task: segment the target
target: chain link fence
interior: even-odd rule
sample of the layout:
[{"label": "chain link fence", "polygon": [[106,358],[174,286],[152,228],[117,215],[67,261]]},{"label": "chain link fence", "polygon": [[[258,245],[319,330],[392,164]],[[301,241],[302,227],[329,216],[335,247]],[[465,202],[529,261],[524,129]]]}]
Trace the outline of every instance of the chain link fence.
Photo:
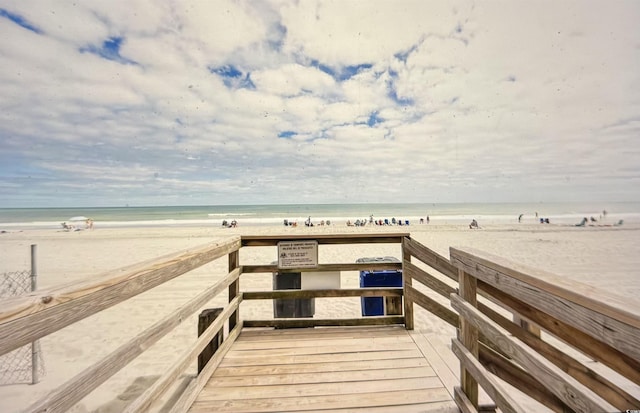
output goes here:
[{"label": "chain link fence", "polygon": [[[36,341],[0,356],[0,385],[27,383],[32,384],[38,383],[40,379],[45,373],[45,368],[39,341]],[[36,289],[35,252],[35,245],[31,245],[32,261],[32,270],[12,272],[2,274],[0,280],[0,302],[5,299],[26,294]]]}]

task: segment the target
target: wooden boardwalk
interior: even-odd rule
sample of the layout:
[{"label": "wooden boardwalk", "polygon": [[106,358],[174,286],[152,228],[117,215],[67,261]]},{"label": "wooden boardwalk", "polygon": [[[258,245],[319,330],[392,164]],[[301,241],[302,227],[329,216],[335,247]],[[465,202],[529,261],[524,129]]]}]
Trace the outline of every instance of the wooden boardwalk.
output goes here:
[{"label": "wooden boardwalk", "polygon": [[419,332],[410,332],[399,326],[380,327],[340,327],[297,329],[244,329],[196,400],[189,411],[194,413],[209,412],[368,412],[459,412],[452,398],[453,387],[458,381],[447,361],[440,357],[431,342]]}]

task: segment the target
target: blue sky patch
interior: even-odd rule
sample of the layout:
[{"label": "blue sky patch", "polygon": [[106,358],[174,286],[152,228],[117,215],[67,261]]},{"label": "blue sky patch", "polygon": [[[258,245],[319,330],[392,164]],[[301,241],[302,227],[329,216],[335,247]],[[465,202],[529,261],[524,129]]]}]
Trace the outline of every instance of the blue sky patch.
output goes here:
[{"label": "blue sky patch", "polygon": [[379,111],[375,111],[370,114],[368,119],[367,121],[367,125],[370,127],[372,127],[379,123],[381,123],[385,120],[377,116],[379,115]]},{"label": "blue sky patch", "polygon": [[297,133],[293,131],[283,131],[279,133],[278,132],[278,137],[284,139],[290,139],[294,136],[298,134]]},{"label": "blue sky patch", "polygon": [[357,65],[352,65],[346,66],[340,69],[336,69],[321,63],[317,60],[311,60],[311,66],[316,68],[325,73],[329,75],[338,81],[342,81],[347,80],[354,76],[362,71],[369,69],[373,67],[373,65],[369,63],[365,63]]},{"label": "blue sky patch", "polygon": [[236,67],[232,65],[226,65],[222,66],[216,67],[209,66],[208,69],[210,73],[217,75],[221,77],[226,87],[230,89],[248,89],[255,90],[256,87],[251,78],[251,74],[247,72],[246,74]]},{"label": "blue sky patch", "polygon": [[120,48],[125,39],[122,37],[110,37],[102,43],[103,44],[99,47],[92,45],[87,46],[80,49],[80,52],[85,53],[89,53],[97,55],[105,59],[118,62],[124,64],[138,64],[134,61],[126,58],[120,55]]},{"label": "blue sky patch", "polygon": [[3,17],[24,28],[38,34],[42,34],[43,32],[42,30],[28,22],[26,19],[19,15],[0,8],[0,17]]}]

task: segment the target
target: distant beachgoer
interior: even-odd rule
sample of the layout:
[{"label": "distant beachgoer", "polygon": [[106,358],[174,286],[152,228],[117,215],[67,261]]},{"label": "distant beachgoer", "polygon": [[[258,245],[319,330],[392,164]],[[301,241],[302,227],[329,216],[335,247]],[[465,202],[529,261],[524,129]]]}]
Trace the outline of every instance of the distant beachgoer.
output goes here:
[{"label": "distant beachgoer", "polygon": [[430,222],[430,218],[427,214],[426,221],[428,225]]},{"label": "distant beachgoer", "polygon": [[606,218],[607,212],[606,210],[603,210],[602,213],[603,218]]},{"label": "distant beachgoer", "polygon": [[474,218],[469,225],[469,228],[472,229],[478,229],[479,227],[478,223]]},{"label": "distant beachgoer", "polygon": [[523,214],[520,214],[518,218],[518,222],[520,223],[523,216]]},{"label": "distant beachgoer", "polygon": [[538,212],[535,212],[535,216],[537,220],[538,217]]},{"label": "distant beachgoer", "polygon": [[89,218],[88,218],[85,223],[85,226],[87,230],[92,230],[93,228],[93,220]]},{"label": "distant beachgoer", "polygon": [[237,222],[236,220],[232,220],[230,226],[230,227],[234,228],[237,227]]},{"label": "distant beachgoer", "polygon": [[424,219],[422,218],[420,218],[420,224],[424,224]]}]

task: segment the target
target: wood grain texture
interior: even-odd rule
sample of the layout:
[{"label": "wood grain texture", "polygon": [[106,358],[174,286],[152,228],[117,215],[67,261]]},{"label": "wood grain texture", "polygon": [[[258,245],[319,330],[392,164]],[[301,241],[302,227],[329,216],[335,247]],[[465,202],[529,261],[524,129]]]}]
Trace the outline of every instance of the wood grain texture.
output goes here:
[{"label": "wood grain texture", "polygon": [[640,361],[640,302],[633,302],[610,293],[578,282],[569,282],[565,279],[545,272],[525,267],[485,253],[451,248],[451,261],[458,267],[468,272],[477,278],[515,297],[531,306],[568,324],[617,349],[635,359]]},{"label": "wood grain texture", "polygon": [[370,317],[354,318],[326,319],[312,318],[295,318],[283,319],[261,320],[244,320],[244,325],[248,327],[265,327],[288,328],[322,327],[335,326],[343,326],[388,325],[404,324],[404,317],[400,316],[368,316]]},{"label": "wood grain texture", "polygon": [[538,381],[576,412],[585,413],[608,412],[616,409],[604,402],[576,380],[564,372],[535,352],[515,339],[509,336],[508,332],[493,322],[468,303],[462,300],[459,296],[452,294],[451,299],[452,305],[459,313],[461,317],[467,320],[483,333],[489,340],[495,344],[506,354],[518,363]]},{"label": "wood grain texture", "polygon": [[[477,327],[473,325],[465,317],[459,317],[459,327],[460,341],[465,348],[474,358],[478,359],[479,349],[479,333]],[[459,298],[467,302],[470,306],[477,307],[477,280],[473,277],[462,270],[458,269],[459,290]],[[471,372],[461,362],[461,387],[466,396],[477,409],[478,406],[478,394],[479,396],[478,384]],[[450,296],[458,296],[454,293]]]},{"label": "wood grain texture", "polygon": [[229,318],[237,309],[241,301],[241,296],[237,296],[219,315],[216,319],[190,347],[168,368],[166,372],[137,398],[130,404],[126,408],[123,413],[137,413],[146,412],[156,399],[159,399],[165,390],[180,377],[189,366],[195,361],[197,357],[213,338],[222,329]]},{"label": "wood grain texture", "polygon": [[392,233],[370,234],[362,234],[350,233],[348,234],[300,234],[294,235],[290,234],[274,235],[260,235],[256,236],[244,235],[241,238],[242,246],[275,246],[278,242],[283,241],[317,240],[319,245],[326,244],[358,244],[365,243],[369,244],[384,243],[400,243],[402,238],[410,236],[408,233]]},{"label": "wood grain texture", "polygon": [[[396,327],[356,328],[333,327],[317,329],[247,331],[247,337],[271,337],[263,342],[243,341],[244,332],[234,344],[192,406],[190,412],[218,411],[239,412],[354,411],[390,412],[403,411],[402,407],[407,406],[407,411],[436,412],[445,406],[451,409],[452,399],[433,370],[416,347],[407,330]],[[368,336],[360,337],[351,330],[358,330],[369,335],[376,329],[376,336],[372,339]],[[330,338],[320,339],[323,334],[329,334]],[[251,347],[236,347],[243,343]]]},{"label": "wood grain texture", "polygon": [[405,266],[404,273],[408,274],[412,279],[417,281],[444,297],[448,299],[450,294],[455,292],[457,290],[424,270],[411,263],[407,263]]},{"label": "wood grain texture", "polygon": [[[405,237],[402,241],[402,261],[403,281],[403,285],[412,285],[412,279],[411,275],[407,271],[407,266],[411,264],[411,257],[410,253],[406,249],[406,244],[410,238]],[[413,301],[409,300],[405,296],[404,301],[405,329],[409,330],[414,330],[414,310]]]},{"label": "wood grain texture", "polygon": [[139,334],[131,340],[121,346],[98,362],[84,370],[51,392],[28,407],[25,412],[44,412],[48,413],[65,412],[102,383],[119,371],[131,361],[163,337],[214,297],[219,294],[240,275],[237,269],[215,285],[209,288],[166,317]]},{"label": "wood grain texture", "polygon": [[63,286],[35,292],[23,297],[5,300],[0,307],[0,355],[54,332],[141,293],[225,255],[239,248],[240,242],[237,236],[228,240],[203,246],[118,270]]},{"label": "wood grain texture", "polygon": [[419,291],[411,286],[405,285],[405,297],[407,297],[415,303],[458,329],[459,326],[459,317],[455,312]]},{"label": "wood grain texture", "polygon": [[229,350],[241,332],[243,327],[242,321],[231,330],[221,346],[198,376],[189,385],[182,394],[176,403],[172,407],[169,413],[184,413],[188,411],[209,379],[218,367],[226,354]]},{"label": "wood grain texture", "polygon": [[457,268],[451,264],[451,262],[446,258],[438,254],[427,247],[412,239],[408,238],[404,245],[405,248],[409,254],[456,282],[458,282]]},{"label": "wood grain texture", "polygon": [[[461,364],[474,378],[495,402],[497,406],[502,412],[509,413],[518,413],[525,410],[511,397],[502,384],[501,384],[486,370],[469,350],[457,339],[452,339],[452,350],[459,359]],[[468,398],[475,411],[477,404],[462,388],[462,392]]]},{"label": "wood grain texture", "polygon": [[277,272],[282,273],[296,273],[308,271],[319,272],[353,271],[387,270],[398,270],[402,269],[402,263],[384,262],[378,263],[343,263],[321,264],[311,269],[309,268],[296,268],[278,269],[277,264],[259,265],[243,265],[242,273],[273,273]]},{"label": "wood grain texture", "polygon": [[365,288],[341,289],[295,290],[256,291],[247,291],[242,293],[245,300],[283,299],[284,298],[290,299],[299,298],[315,298],[338,297],[369,297],[390,296],[401,297],[403,294],[403,289],[399,287],[363,287]]},{"label": "wood grain texture", "polygon": [[[605,377],[562,351],[542,340],[538,334],[532,333],[499,314],[492,309],[479,303],[479,310],[494,322],[495,322],[511,334],[553,363],[562,370],[599,395],[605,400],[622,411],[628,408],[640,408],[640,400],[621,388]],[[525,384],[517,387],[525,391],[532,389],[531,384]],[[495,374],[499,373],[492,370]]]},{"label": "wood grain texture", "polygon": [[493,298],[493,302],[499,302],[514,312],[520,314],[534,322],[546,331],[557,337],[566,343],[598,361],[608,366],[640,386],[640,362],[620,351],[576,328],[572,325],[556,319],[536,309],[489,284],[479,281],[480,287]]}]

